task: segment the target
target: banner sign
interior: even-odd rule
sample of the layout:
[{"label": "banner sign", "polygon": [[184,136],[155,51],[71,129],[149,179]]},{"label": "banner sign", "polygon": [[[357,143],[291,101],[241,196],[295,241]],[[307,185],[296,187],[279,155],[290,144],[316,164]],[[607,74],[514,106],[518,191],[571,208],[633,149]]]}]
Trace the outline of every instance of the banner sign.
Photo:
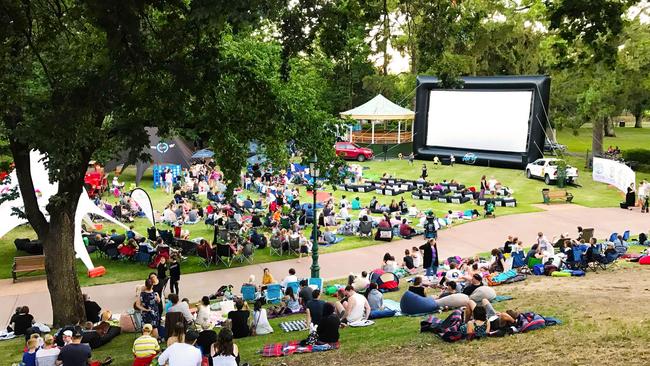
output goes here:
[{"label": "banner sign", "polygon": [[614,186],[623,192],[627,192],[627,188],[636,181],[635,172],[628,166],[622,163],[613,160],[594,157],[593,160],[593,180],[599,182],[606,183]]}]

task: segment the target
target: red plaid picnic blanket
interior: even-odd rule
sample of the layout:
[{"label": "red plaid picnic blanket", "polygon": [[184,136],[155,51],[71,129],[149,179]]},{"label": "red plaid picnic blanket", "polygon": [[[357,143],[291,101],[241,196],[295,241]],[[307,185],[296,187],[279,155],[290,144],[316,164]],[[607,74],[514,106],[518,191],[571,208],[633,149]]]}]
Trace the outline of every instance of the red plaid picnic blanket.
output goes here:
[{"label": "red plaid picnic blanket", "polygon": [[314,345],[300,346],[300,342],[295,340],[282,343],[267,344],[263,348],[261,353],[263,357],[275,357],[288,356],[297,353],[304,353],[319,352],[337,349],[341,346],[339,342],[320,345]]}]

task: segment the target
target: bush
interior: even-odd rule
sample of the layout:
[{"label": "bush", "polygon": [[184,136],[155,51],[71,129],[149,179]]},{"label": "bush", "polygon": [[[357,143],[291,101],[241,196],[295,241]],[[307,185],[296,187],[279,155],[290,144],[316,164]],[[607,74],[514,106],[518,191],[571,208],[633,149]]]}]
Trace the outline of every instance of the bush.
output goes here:
[{"label": "bush", "polygon": [[650,150],[646,149],[632,149],[628,150],[624,150],[622,153],[623,157],[626,161],[633,161],[639,164],[650,164]]}]

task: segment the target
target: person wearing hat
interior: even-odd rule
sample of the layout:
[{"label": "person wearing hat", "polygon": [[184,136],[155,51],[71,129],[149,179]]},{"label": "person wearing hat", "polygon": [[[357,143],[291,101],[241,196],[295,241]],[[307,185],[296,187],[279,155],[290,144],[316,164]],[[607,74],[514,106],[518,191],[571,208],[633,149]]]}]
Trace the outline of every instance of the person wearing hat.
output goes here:
[{"label": "person wearing hat", "polygon": [[89,345],[81,343],[82,337],[82,331],[81,327],[77,326],[72,331],[66,330],[64,333],[64,337],[68,331],[71,333],[71,342],[62,348],[57,358],[57,365],[70,366],[87,366],[91,359],[91,349]]},{"label": "person wearing hat", "polygon": [[185,335],[184,342],[177,342],[168,347],[158,358],[158,365],[179,366],[201,366],[202,362],[202,355],[200,350],[194,346],[199,335],[196,331],[190,330]]},{"label": "person wearing hat", "polygon": [[156,354],[161,350],[157,339],[151,336],[153,328],[151,324],[144,324],[142,331],[142,336],[138,337],[134,342],[132,349],[133,354],[135,358],[133,365],[140,366],[145,366],[149,365]]}]

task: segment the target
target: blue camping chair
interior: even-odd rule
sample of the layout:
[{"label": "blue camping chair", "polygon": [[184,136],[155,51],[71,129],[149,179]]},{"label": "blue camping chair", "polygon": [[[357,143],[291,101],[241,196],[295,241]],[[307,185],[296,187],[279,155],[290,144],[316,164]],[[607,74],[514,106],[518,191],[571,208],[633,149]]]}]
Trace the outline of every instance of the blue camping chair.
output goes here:
[{"label": "blue camping chair", "polygon": [[618,233],[615,232],[610,235],[609,240],[610,242],[614,242],[617,238],[618,237]]},{"label": "blue camping chair", "polygon": [[292,288],[293,290],[294,295],[298,295],[300,287],[299,282],[290,282],[288,283],[287,284],[287,288]]},{"label": "blue camping chair", "polygon": [[242,296],[243,300],[248,302],[252,302],[256,300],[256,286],[244,285],[241,289]]},{"label": "blue camping chair", "polygon": [[267,286],[266,295],[266,301],[269,303],[278,304],[281,300],[283,295],[282,292],[282,288],[280,284],[271,284]]},{"label": "blue camping chair", "polygon": [[323,284],[323,280],[320,278],[309,278],[308,283],[309,286],[313,285],[317,287],[320,290],[322,290]]},{"label": "blue camping chair", "polygon": [[628,241],[630,237],[630,231],[628,230],[626,230],[623,235],[623,237],[622,235],[624,241]]}]

